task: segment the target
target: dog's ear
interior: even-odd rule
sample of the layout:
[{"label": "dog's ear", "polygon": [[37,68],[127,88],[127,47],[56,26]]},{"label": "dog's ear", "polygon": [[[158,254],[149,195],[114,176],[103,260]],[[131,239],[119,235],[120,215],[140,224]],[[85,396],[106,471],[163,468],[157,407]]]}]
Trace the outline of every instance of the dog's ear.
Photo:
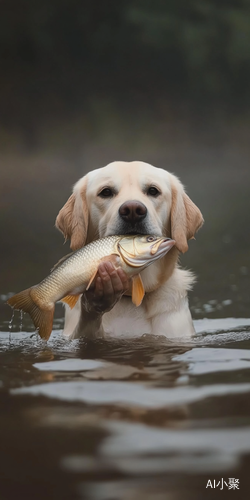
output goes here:
[{"label": "dog's ear", "polygon": [[204,221],[201,213],[199,209],[192,201],[185,192],[181,182],[175,176],[171,181],[172,195],[171,218],[171,236],[176,242],[176,247],[180,252],[185,253],[188,249],[188,240],[193,238],[195,234],[202,225]]},{"label": "dog's ear", "polygon": [[65,240],[70,239],[70,248],[74,251],[84,246],[87,236],[89,212],[86,197],[87,180],[86,176],[78,182],[74,188],[73,193],[60,211],[56,219],[56,227],[63,233]]}]

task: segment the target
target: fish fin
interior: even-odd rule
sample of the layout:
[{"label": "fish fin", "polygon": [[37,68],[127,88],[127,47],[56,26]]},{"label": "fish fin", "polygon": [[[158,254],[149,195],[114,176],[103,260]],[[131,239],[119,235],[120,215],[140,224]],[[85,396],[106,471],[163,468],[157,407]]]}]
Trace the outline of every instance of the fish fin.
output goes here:
[{"label": "fish fin", "polygon": [[60,265],[74,253],[72,252],[70,252],[70,253],[64,256],[52,267],[50,271],[51,273]]},{"label": "fish fin", "polygon": [[80,294],[76,295],[68,295],[59,300],[62,302],[67,303],[70,307],[72,309],[74,308],[80,296]]},{"label": "fish fin", "polygon": [[91,277],[86,288],[86,291],[88,291],[97,274],[98,270],[98,268]]},{"label": "fish fin", "polygon": [[142,302],[143,298],[145,294],[145,291],[141,276],[138,274],[132,278],[132,302],[138,307]]},{"label": "fish fin", "polygon": [[33,300],[31,292],[34,286],[15,295],[8,299],[7,303],[12,307],[17,310],[21,310],[28,313],[33,321],[34,324],[40,335],[42,339],[48,340],[50,336],[53,327],[53,323],[54,311],[55,308],[54,303],[51,307],[44,309],[40,308]]}]

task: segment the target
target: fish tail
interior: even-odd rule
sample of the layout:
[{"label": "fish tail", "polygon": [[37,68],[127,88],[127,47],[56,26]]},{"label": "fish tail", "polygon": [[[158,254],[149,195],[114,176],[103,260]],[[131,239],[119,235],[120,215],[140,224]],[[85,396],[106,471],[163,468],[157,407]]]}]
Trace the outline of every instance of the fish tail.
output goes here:
[{"label": "fish tail", "polygon": [[32,297],[31,291],[35,287],[31,287],[13,296],[6,301],[12,307],[17,310],[21,310],[28,313],[33,321],[34,324],[40,335],[42,339],[48,340],[50,336],[53,326],[53,321],[55,305],[54,304],[46,308],[42,308],[38,306]]}]

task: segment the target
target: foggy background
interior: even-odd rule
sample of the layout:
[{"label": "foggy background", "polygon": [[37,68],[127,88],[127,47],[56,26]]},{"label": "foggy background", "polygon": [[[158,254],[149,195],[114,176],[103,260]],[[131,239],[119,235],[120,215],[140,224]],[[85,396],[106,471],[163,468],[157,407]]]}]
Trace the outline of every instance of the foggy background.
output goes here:
[{"label": "foggy background", "polygon": [[56,215],[71,193],[72,185],[85,173],[115,160],[142,160],[175,173],[186,186],[187,192],[204,214],[205,225],[190,244],[190,251],[180,259],[182,264],[196,273],[198,280],[190,297],[193,317],[249,316],[249,253],[250,231],[249,227],[250,133],[250,0],[78,0],[2,0],[0,4],[0,261],[0,294],[18,291],[40,281],[59,258],[68,252],[68,245],[63,246],[63,236],[53,227]]}]

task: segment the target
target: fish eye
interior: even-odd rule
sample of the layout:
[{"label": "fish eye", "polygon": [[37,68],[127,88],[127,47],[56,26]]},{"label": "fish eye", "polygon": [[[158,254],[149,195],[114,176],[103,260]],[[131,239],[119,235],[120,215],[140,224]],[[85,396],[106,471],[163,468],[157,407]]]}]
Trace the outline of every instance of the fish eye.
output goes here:
[{"label": "fish eye", "polygon": [[147,237],[147,242],[152,242],[157,240],[157,237],[152,236],[148,236],[150,237]]},{"label": "fish eye", "polygon": [[154,186],[150,186],[147,191],[147,195],[151,196],[156,197],[160,195],[160,193],[159,189],[158,189]]},{"label": "fish eye", "polygon": [[110,189],[112,188],[105,187],[107,188],[103,188],[98,194],[99,197],[104,198],[109,198],[113,197],[114,194],[112,190]]}]

